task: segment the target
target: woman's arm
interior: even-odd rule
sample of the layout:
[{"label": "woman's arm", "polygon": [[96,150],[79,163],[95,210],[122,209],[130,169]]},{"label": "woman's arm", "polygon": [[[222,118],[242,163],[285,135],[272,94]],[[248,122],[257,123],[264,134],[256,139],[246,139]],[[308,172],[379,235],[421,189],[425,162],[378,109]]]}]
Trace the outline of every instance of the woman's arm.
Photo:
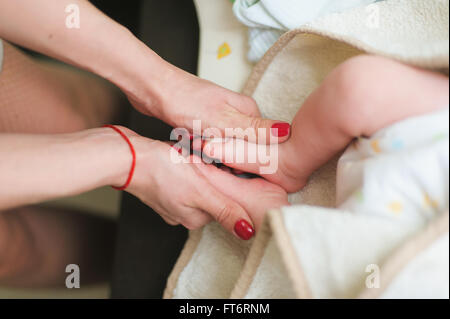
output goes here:
[{"label": "woman's arm", "polygon": [[107,185],[120,185],[124,183],[130,168],[132,158],[128,146],[117,133],[108,128],[100,128],[71,134],[46,135],[0,134],[0,210],[36,203],[55,198],[77,194]]},{"label": "woman's arm", "polygon": [[[0,211],[64,196],[74,195],[99,187],[109,185],[122,186],[127,179],[131,165],[132,157],[129,147],[119,134],[109,128],[99,128],[76,133],[56,135],[36,135],[0,134]],[[131,141],[136,153],[136,165],[133,177],[127,190],[156,211],[170,224],[181,224],[190,229],[199,228],[210,222],[213,218],[220,222],[227,230],[235,234],[235,224],[242,220],[251,221],[246,211],[237,203],[217,190],[198,170],[197,165],[179,155],[177,151],[167,144],[140,136],[125,128],[121,128]]]},{"label": "woman's arm", "polygon": [[[123,90],[136,108],[145,114],[157,117],[175,127],[184,127],[193,130],[193,120],[202,120],[202,129],[209,127],[218,128],[224,133],[226,128],[254,129],[248,137],[243,131],[236,132],[237,137],[256,141],[257,128],[265,128],[267,143],[272,134],[272,142],[282,142],[288,139],[288,130],[282,130],[283,134],[273,133],[272,126],[277,122],[261,118],[255,101],[248,97],[232,92],[207,81],[200,79],[177,68],[162,59],[139,40],[127,29],[106,16],[85,0],[22,0],[18,1],[0,0],[0,37],[12,42],[56,58],[90,71],[107,79]],[[66,26],[66,19],[71,13],[65,12],[68,5],[79,7],[80,28],[70,28]],[[227,136],[233,136],[233,131]]]},{"label": "woman's arm", "polygon": [[[86,0],[24,0],[18,1],[0,0],[0,37],[12,42],[90,71],[99,75],[111,81],[121,87],[132,90],[132,85],[140,67],[144,65],[149,65],[153,71],[146,74],[149,83],[154,83],[157,77],[167,64],[157,55],[132,35],[130,31],[102,13]],[[79,28],[66,25],[67,19],[74,14],[79,14]],[[66,12],[66,8],[71,8],[75,6],[79,8],[78,12]]]}]

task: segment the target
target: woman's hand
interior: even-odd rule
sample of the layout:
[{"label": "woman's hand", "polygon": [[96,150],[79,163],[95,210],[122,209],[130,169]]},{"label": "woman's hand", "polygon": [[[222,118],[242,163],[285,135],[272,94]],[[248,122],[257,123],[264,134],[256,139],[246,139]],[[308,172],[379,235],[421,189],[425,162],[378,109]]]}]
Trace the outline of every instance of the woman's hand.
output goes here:
[{"label": "woman's hand", "polygon": [[200,165],[199,169],[208,181],[216,186],[218,190],[241,205],[248,213],[255,226],[256,231],[260,229],[266,213],[272,209],[277,209],[284,206],[290,205],[288,201],[288,196],[285,190],[279,186],[267,181],[262,178],[243,178],[232,174],[232,170],[227,167],[218,168],[212,165]]},{"label": "woman's hand", "polygon": [[[215,186],[201,173],[200,168],[206,164],[198,163],[192,158],[184,158],[176,149],[165,143],[148,139],[129,132],[130,139],[136,150],[137,161],[133,179],[127,190],[156,211],[168,223],[174,225],[181,224],[189,229],[196,229],[205,225],[214,219],[221,223],[225,229],[244,239],[250,238],[235,228],[237,223],[243,220],[253,227],[250,218],[245,210],[236,202],[218,191]],[[124,181],[118,181],[118,185]],[[253,231],[249,235],[253,235]]]},{"label": "woman's hand", "polygon": [[[110,128],[98,128],[69,134],[41,135],[19,134],[0,134],[0,174],[2,183],[0,185],[0,211],[41,202],[66,196],[76,195],[100,187],[109,185],[122,186],[128,178],[132,158],[129,147],[120,135]],[[143,137],[124,127],[119,128],[128,136],[136,152],[136,165],[132,181],[127,190],[156,211],[170,224],[181,224],[190,229],[199,228],[214,219],[221,223],[227,230],[243,237],[243,233],[235,230],[236,223],[245,220],[251,232],[244,235],[253,235],[251,220],[244,208],[232,199],[223,194],[200,172],[200,168],[205,164],[186,159],[168,144]]]},{"label": "woman's hand", "polygon": [[[64,23],[67,17],[67,3],[59,0],[43,0],[39,1],[1,1],[0,6],[0,37],[15,43],[56,58],[90,71],[112,82],[122,89],[136,108],[145,114],[157,117],[175,127],[181,127],[193,130],[193,120],[200,120],[202,128],[217,128],[222,136],[242,138],[252,142],[273,143],[283,142],[288,139],[290,127],[288,123],[281,123],[261,118],[254,100],[243,95],[235,93],[187,73],[165,61],[138,39],[128,30],[103,14],[86,0],[72,0],[71,5],[78,7],[82,22],[81,28],[68,28]],[[247,132],[239,131],[225,131],[226,128],[248,130]],[[264,129],[260,133],[257,129]],[[15,18],[20,15],[20,19]]]},{"label": "woman's hand", "polygon": [[[134,83],[129,85],[130,90],[124,89],[135,108],[145,114],[159,118],[174,127],[186,128],[195,134],[202,134],[207,127],[216,129],[215,137],[233,137],[266,144],[273,143],[280,143],[285,141],[289,138],[290,124],[261,118],[256,102],[250,97],[230,91],[211,82],[199,78],[173,66],[148,52],[147,71],[145,66],[140,66],[139,73],[134,79]],[[201,125],[200,132],[194,126],[194,121],[200,121]]]}]

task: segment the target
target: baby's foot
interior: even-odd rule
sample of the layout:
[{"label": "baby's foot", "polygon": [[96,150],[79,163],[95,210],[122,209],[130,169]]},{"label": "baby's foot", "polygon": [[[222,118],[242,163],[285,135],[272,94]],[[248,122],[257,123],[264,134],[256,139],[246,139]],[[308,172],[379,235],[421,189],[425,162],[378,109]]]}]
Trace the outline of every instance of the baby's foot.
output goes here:
[{"label": "baby's foot", "polygon": [[245,141],[236,139],[230,139],[226,141],[216,140],[206,142],[203,147],[203,153],[207,156],[219,160],[227,166],[236,169],[259,175],[271,182],[281,186],[289,193],[297,192],[305,186],[310,172],[304,172],[299,162],[298,153],[291,143],[287,142],[280,144],[265,145],[249,143]]}]

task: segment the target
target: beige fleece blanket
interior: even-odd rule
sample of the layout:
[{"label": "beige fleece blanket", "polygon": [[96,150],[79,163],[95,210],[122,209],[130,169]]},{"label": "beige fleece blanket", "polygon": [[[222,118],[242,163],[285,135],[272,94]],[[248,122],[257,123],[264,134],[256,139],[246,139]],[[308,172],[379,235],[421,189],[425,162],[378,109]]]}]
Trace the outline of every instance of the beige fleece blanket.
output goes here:
[{"label": "beige fleece blanket", "polygon": [[[301,192],[289,195],[292,206],[268,212],[263,228],[251,242],[242,242],[229,235],[218,225],[214,223],[191,233],[183,251],[169,278],[164,298],[384,298],[430,297],[448,298],[449,248],[448,230],[449,226],[448,212],[439,213],[429,224],[402,226],[365,215],[350,214],[335,208],[336,158],[314,173],[309,183]],[[254,69],[243,92],[256,98],[264,117],[290,121],[306,98],[332,69],[350,57],[363,53],[377,54],[417,66],[448,74],[449,57],[448,52],[449,0],[390,0],[344,13],[331,15],[296,30],[286,33],[271,49]]]}]

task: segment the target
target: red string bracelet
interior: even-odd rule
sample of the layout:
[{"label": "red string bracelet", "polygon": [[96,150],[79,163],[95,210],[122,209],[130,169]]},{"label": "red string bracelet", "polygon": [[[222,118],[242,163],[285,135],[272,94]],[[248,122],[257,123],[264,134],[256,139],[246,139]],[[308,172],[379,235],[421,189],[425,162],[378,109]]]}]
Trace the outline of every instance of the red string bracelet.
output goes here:
[{"label": "red string bracelet", "polygon": [[132,154],[132,162],[130,171],[127,179],[124,185],[120,187],[111,186],[115,189],[121,191],[126,189],[129,185],[132,179],[134,173],[136,162],[136,155],[135,150],[132,144],[129,139],[121,130],[116,127],[112,125],[105,125],[102,127],[107,127],[112,129],[118,133],[127,143],[129,146],[130,150]]}]

